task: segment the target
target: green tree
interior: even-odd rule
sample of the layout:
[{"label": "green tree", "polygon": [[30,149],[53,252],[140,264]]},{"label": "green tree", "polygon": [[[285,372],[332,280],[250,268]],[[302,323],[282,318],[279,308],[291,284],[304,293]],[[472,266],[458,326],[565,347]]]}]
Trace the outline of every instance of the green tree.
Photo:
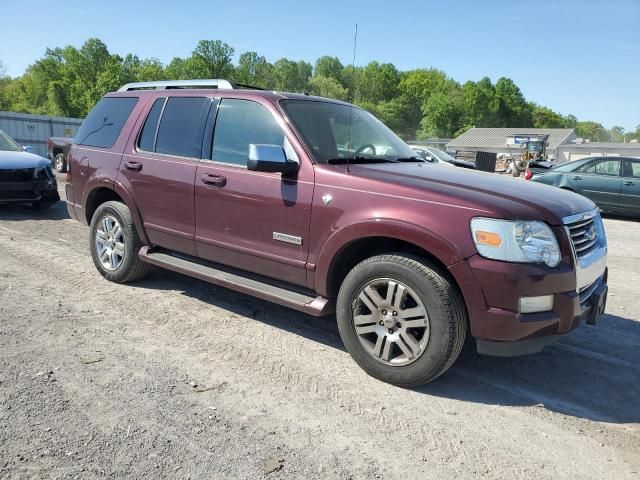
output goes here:
[{"label": "green tree", "polygon": [[488,77],[485,77],[478,82],[468,81],[462,87],[462,107],[463,111],[462,120],[463,125],[467,128],[476,127],[491,127],[495,122],[495,116],[491,107],[496,93],[495,88],[491,81]]},{"label": "green tree", "polygon": [[338,57],[323,56],[318,58],[315,64],[314,73],[315,76],[320,76],[333,79],[340,83],[343,81],[342,76],[344,68]]},{"label": "green tree", "polygon": [[586,139],[593,141],[610,141],[611,139],[610,133],[599,123],[592,121],[582,121],[577,123],[575,128],[577,136]]},{"label": "green tree", "polygon": [[548,108],[533,104],[532,105],[532,120],[534,128],[567,128],[567,119],[561,115]]},{"label": "green tree", "polygon": [[423,106],[423,118],[421,122],[421,129],[419,133],[420,138],[436,137],[445,138],[453,137],[456,132],[462,127],[462,97],[460,89],[453,89],[448,93],[440,91],[433,93],[428,99]]},{"label": "green tree", "polygon": [[389,63],[383,64],[373,61],[368,64],[356,78],[357,100],[376,103],[384,101],[390,100],[396,96],[398,91],[398,86],[401,78],[400,74],[394,65]]},{"label": "green tree", "polygon": [[309,89],[309,93],[329,98],[346,101],[348,99],[349,93],[335,78],[327,77],[320,75],[315,75],[309,79],[308,85]]},{"label": "green tree", "polygon": [[225,79],[231,77],[234,69],[232,61],[235,50],[227,44],[219,40],[200,40],[192,53],[193,58],[197,74],[203,78],[207,78],[214,79],[218,78]]},{"label": "green tree", "polygon": [[492,126],[501,127],[528,127],[532,126],[532,110],[530,105],[526,100],[520,90],[511,79],[502,77],[496,82],[494,98],[492,102],[491,108],[495,116],[495,124]]},{"label": "green tree", "polygon": [[298,92],[302,92],[306,91],[308,87],[308,83],[312,73],[312,67],[309,63],[302,61],[295,62],[284,58],[275,62],[273,70],[274,81],[276,90]]},{"label": "green tree", "polygon": [[624,128],[620,126],[615,126],[610,129],[609,134],[612,142],[623,142],[625,139],[627,135]]},{"label": "green tree", "polygon": [[264,56],[260,56],[255,52],[245,52],[240,55],[234,78],[236,82],[266,88],[274,88],[274,83],[272,75],[273,67],[270,63],[268,63]]}]

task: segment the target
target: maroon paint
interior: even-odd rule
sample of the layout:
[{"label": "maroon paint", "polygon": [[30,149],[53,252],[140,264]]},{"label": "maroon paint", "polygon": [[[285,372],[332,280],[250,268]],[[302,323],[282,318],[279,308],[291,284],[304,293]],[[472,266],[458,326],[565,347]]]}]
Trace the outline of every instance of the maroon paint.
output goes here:
[{"label": "maroon paint", "polygon": [[[473,335],[482,339],[513,340],[568,331],[579,323],[573,260],[565,235],[558,235],[563,256],[560,267],[553,269],[538,265],[521,265],[487,260],[477,256],[468,223],[475,216],[546,221],[560,232],[562,217],[594,209],[591,200],[540,184],[519,182],[465,169],[439,167],[420,163],[352,165],[348,171],[345,165],[316,165],[279,106],[279,99],[309,97],[270,92],[198,90],[196,95],[220,98],[241,98],[259,102],[275,115],[300,159],[300,170],[296,178],[283,178],[278,174],[248,171],[244,167],[138,152],[134,142],[153,100],[162,96],[194,96],[194,91],[173,91],[120,92],[109,96],[136,96],[141,98],[112,149],[88,148],[74,145],[69,156],[73,184],[66,186],[70,215],[86,223],[86,204],[98,187],[113,189],[129,207],[144,243],[194,255],[314,289],[319,295],[327,295],[333,259],[351,242],[365,238],[382,236],[399,239],[419,246],[448,268],[463,294],[468,311]],[[554,312],[518,316],[516,302],[519,297],[555,293]],[[303,237],[302,246],[272,240],[273,231]],[[223,178],[224,185],[215,186],[201,182],[203,175]],[[129,161],[142,163],[142,171],[134,172],[123,167]]]}]

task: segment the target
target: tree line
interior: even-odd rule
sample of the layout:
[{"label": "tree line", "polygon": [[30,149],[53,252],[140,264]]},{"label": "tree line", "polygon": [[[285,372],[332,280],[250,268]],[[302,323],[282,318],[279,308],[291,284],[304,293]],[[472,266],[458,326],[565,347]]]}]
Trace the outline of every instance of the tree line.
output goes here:
[{"label": "tree line", "polygon": [[116,90],[125,83],[140,81],[222,78],[267,89],[307,93],[352,102],[369,110],[406,140],[437,137],[446,138],[454,137],[473,127],[575,128],[578,136],[595,141],[618,141],[640,139],[640,124],[635,132],[627,132],[621,127],[606,128],[594,121],[580,121],[573,115],[564,116],[546,107],[527,101],[518,86],[509,78],[500,78],[494,83],[487,77],[461,84],[435,68],[399,71],[393,64],[373,61],[365,66],[344,66],[337,57],[325,56],[318,58],[314,65],[305,61],[283,58],[271,63],[256,52],[249,51],[239,55],[235,63],[235,48],[219,40],[200,40],[189,57],[175,57],[166,65],[155,58],[142,59],[132,53],[122,56],[111,53],[101,40],[92,37],[79,48],[71,46],[46,50],[44,56],[30,65],[22,76],[11,78],[5,74],[0,62],[0,110],[83,118],[105,93]]}]

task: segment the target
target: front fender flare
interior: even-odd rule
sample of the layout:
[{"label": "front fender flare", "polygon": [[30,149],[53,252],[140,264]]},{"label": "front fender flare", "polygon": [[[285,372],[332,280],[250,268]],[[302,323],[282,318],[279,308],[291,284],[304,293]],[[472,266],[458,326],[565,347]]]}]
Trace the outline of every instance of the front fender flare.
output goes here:
[{"label": "front fender flare", "polygon": [[323,246],[317,260],[315,268],[315,290],[321,295],[327,295],[331,281],[329,277],[333,269],[334,261],[344,248],[355,241],[362,240],[367,238],[382,237],[390,238],[410,243],[426,251],[447,267],[461,260],[463,256],[458,247],[440,235],[421,226],[415,224],[394,219],[372,219],[350,224],[334,232],[327,240]]}]

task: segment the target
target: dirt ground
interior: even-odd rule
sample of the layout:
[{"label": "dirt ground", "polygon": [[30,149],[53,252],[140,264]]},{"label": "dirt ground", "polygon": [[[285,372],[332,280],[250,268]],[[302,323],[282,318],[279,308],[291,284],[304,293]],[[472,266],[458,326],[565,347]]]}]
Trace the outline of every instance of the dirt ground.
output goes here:
[{"label": "dirt ground", "polygon": [[640,222],[621,219],[605,219],[610,245],[610,294],[607,314],[596,327],[583,326],[536,356],[511,359],[490,358],[467,353],[436,383],[414,390],[402,390],[369,378],[345,353],[332,318],[318,319],[160,269],[144,280],[127,286],[108,283],[96,272],[88,252],[88,229],[70,219],[62,202],[50,211],[36,214],[29,207],[0,207],[0,478],[216,478],[395,479],[499,478],[510,479],[619,479],[640,477]]}]

